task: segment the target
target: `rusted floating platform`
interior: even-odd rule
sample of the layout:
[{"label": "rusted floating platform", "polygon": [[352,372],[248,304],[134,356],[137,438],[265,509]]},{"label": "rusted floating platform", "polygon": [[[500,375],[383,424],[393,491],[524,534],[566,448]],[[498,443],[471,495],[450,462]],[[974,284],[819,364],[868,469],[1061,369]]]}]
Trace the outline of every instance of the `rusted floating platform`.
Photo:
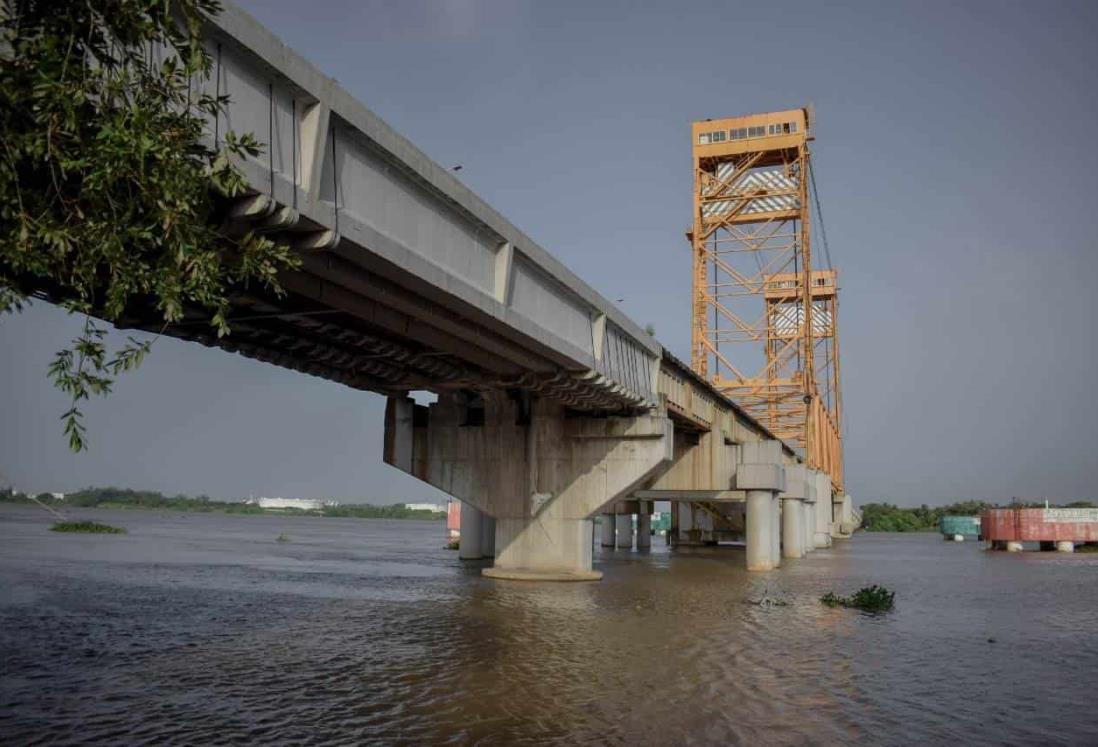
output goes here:
[{"label": "rusted floating platform", "polygon": [[1062,552],[1074,552],[1075,545],[1098,542],[1098,508],[1009,508],[985,510],[980,516],[981,534],[984,540],[991,543],[991,548],[1012,551],[1022,551],[1024,542],[1040,542],[1043,549],[1056,549]]}]

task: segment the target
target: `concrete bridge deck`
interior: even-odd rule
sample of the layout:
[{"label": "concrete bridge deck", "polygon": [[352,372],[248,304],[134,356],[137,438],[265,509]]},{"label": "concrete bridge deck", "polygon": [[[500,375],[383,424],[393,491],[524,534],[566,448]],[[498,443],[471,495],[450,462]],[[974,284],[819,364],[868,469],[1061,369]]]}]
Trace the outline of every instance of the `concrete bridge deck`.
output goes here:
[{"label": "concrete bridge deck", "polygon": [[[795,452],[676,359],[630,319],[441,167],[240,9],[229,3],[205,33],[215,72],[199,86],[230,99],[226,114],[209,124],[214,141],[228,130],[253,133],[267,150],[241,164],[253,192],[232,205],[228,231],[258,230],[297,249],[304,265],[281,279],[288,293],[281,298],[241,290],[233,298],[232,335],[217,339],[199,308],[163,332],[388,396],[385,460],[462,500],[469,517],[462,533],[463,555],[488,554],[496,560],[489,574],[520,578],[591,578],[592,517],[627,501],[741,501],[745,504],[749,568],[764,570],[828,543],[854,522],[849,496],[833,496],[829,477],[804,466]],[[155,309],[136,309],[122,324],[160,331]],[[435,392],[439,402],[423,408],[407,397],[414,389]]]}]

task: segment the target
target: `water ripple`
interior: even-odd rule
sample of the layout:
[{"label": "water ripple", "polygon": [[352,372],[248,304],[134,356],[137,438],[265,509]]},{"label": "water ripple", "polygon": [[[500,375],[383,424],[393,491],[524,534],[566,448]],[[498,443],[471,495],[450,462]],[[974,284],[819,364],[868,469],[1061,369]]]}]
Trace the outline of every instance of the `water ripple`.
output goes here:
[{"label": "water ripple", "polygon": [[[489,581],[442,548],[439,524],[190,515],[185,520],[132,511],[119,518],[131,534],[79,542],[46,532],[39,516],[3,508],[0,519],[0,743],[210,744],[288,742],[306,744],[735,744],[1088,743],[1098,727],[1088,683],[1098,661],[1097,558],[993,555],[925,536],[865,536],[766,574],[746,574],[740,550],[721,548],[673,555],[608,552],[597,558],[606,578],[598,584],[528,584]],[[823,608],[817,597],[826,590],[848,591],[872,582],[897,589],[898,610],[882,618]],[[745,604],[763,596],[786,600],[783,608]],[[283,531],[294,540],[288,548],[273,541]]]}]

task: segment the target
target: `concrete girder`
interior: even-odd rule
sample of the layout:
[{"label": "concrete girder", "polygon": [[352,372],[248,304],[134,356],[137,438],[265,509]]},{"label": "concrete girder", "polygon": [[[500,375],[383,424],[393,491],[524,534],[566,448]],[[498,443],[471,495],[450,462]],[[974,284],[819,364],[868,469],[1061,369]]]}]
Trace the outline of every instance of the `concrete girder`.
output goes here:
[{"label": "concrete girder", "polygon": [[[525,371],[586,376],[589,370],[607,378],[611,385],[581,385],[568,405],[601,407],[606,394],[620,406],[655,405],[655,370],[662,348],[641,328],[461,183],[451,171],[435,162],[230,1],[204,30],[204,44],[216,53],[216,80],[230,100],[224,116],[236,128],[254,132],[265,148],[259,157],[248,157],[239,164],[252,191],[233,203],[232,218],[298,248],[311,274],[332,263],[339,279],[354,268],[402,288],[395,296],[426,301],[445,311],[429,318],[428,324],[468,343],[468,330],[508,345],[517,355],[493,351]],[[195,81],[202,91],[211,88],[210,80]],[[384,298],[368,291],[365,298]]]}]

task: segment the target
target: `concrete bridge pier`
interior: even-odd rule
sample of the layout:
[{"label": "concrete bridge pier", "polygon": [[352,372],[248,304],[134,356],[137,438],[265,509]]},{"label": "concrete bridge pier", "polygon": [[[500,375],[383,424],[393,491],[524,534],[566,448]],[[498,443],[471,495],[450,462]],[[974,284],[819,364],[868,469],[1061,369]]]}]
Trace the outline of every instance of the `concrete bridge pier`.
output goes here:
[{"label": "concrete bridge pier", "polygon": [[816,484],[814,472],[801,465],[801,473],[803,477],[803,516],[802,527],[804,534],[804,541],[803,548],[806,555],[815,549],[816,495]]},{"label": "concrete bridge pier", "polygon": [[781,530],[782,514],[782,502],[776,493],[771,505],[773,526],[771,531],[772,547],[772,556],[775,561],[775,567],[779,567],[782,556],[782,534]]},{"label": "concrete bridge pier", "polygon": [[781,517],[782,557],[792,559],[802,558],[804,554],[805,532],[804,524],[805,518],[804,489],[805,485],[803,465],[787,465],[786,469],[786,491],[780,494],[782,505]]},{"label": "concrete bridge pier", "polygon": [[816,505],[814,543],[815,548],[828,548],[832,545],[831,530],[833,512],[831,480],[827,473],[811,470],[814,477],[816,489]]},{"label": "concrete bridge pier", "polygon": [[615,543],[615,515],[612,513],[602,513],[600,519],[600,545],[604,548],[613,548]]},{"label": "concrete bridge pier", "polygon": [[615,522],[615,549],[631,550],[633,546],[633,517],[631,513],[620,511],[614,514]]},{"label": "concrete bridge pier", "polygon": [[835,508],[837,531],[832,534],[837,538],[850,538],[853,534],[857,527],[854,518],[852,497],[848,494],[843,494],[836,504]]},{"label": "concrete bridge pier", "polygon": [[483,531],[482,512],[470,503],[462,502],[460,507],[459,550],[459,557],[466,560],[479,559],[483,557],[482,549]]},{"label": "concrete bridge pier", "polygon": [[496,521],[494,517],[482,512],[481,515],[481,536],[480,545],[481,557],[486,558],[495,558],[495,543]]},{"label": "concrete bridge pier", "polygon": [[502,391],[486,391],[474,400],[460,392],[442,394],[430,407],[417,406],[410,398],[390,396],[386,408],[385,461],[495,518],[495,563],[482,572],[489,577],[525,580],[595,580],[602,574],[592,568],[593,516],[608,510],[665,470],[672,462],[673,425],[669,418],[648,413],[630,416],[588,417],[566,412],[563,406],[551,400],[517,397]]},{"label": "concrete bridge pier", "polygon": [[651,521],[652,505],[648,502],[643,500],[638,502],[638,508],[636,528],[636,546],[638,550],[647,550],[651,548]]},{"label": "concrete bridge pier", "polygon": [[778,494],[786,490],[786,475],[782,463],[781,443],[773,440],[742,443],[740,449],[740,462],[737,466],[735,478],[737,489],[746,491],[746,563],[748,571],[762,571],[774,569],[780,564],[779,539],[779,523],[775,519],[775,506]]}]

